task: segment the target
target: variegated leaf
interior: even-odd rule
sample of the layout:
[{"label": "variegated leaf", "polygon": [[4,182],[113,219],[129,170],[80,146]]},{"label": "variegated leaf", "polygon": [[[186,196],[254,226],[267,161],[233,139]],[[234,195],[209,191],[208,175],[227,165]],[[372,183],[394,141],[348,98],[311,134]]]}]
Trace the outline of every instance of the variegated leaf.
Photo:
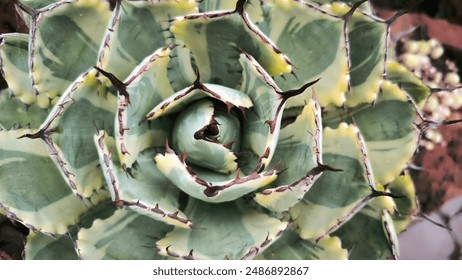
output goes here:
[{"label": "variegated leaf", "polygon": [[271,245],[262,253],[256,257],[256,259],[267,260],[345,260],[348,258],[348,254],[347,250],[342,248],[340,239],[337,237],[326,237],[318,242],[311,240],[307,240],[301,239],[297,233],[293,231],[286,231],[280,238]]},{"label": "variegated leaf", "polygon": [[157,245],[162,255],[168,256],[181,259],[243,259],[252,258],[261,251],[278,238],[287,227],[287,222],[280,221],[265,214],[258,212],[247,205],[245,201],[241,200],[226,203],[216,204],[212,204],[194,199],[190,199],[184,212],[193,219],[196,225],[201,228],[193,229],[188,229],[176,228],[167,234],[166,237],[158,241]]},{"label": "variegated leaf", "polygon": [[61,97],[41,127],[40,132],[47,141],[54,158],[73,191],[84,197],[90,197],[93,191],[102,187],[103,176],[99,167],[98,155],[93,140],[93,136],[96,129],[103,129],[112,135],[117,104],[117,99],[113,94],[101,92],[96,76],[98,71],[93,70],[85,73],[75,81]]},{"label": "variegated leaf", "polygon": [[390,211],[393,215],[394,225],[397,233],[403,232],[409,225],[413,220],[413,216],[417,214],[418,210],[417,200],[415,187],[411,177],[409,174],[407,174],[397,178],[387,186],[389,191],[394,194],[401,197],[394,199],[396,206],[396,212],[394,213]]},{"label": "variegated leaf", "polygon": [[[235,89],[241,80],[241,65],[235,63],[239,58],[239,54],[244,51],[255,57],[258,62],[259,60],[270,75],[279,75],[283,73],[290,73],[292,68],[286,57],[278,51],[273,43],[266,38],[251,21],[246,13],[241,10],[223,11],[190,15],[176,18],[171,23],[170,31],[190,49],[195,59],[200,75],[202,81],[210,83],[223,85]],[[218,51],[222,55],[216,56],[210,56]]]},{"label": "variegated leaf", "polygon": [[[294,65],[294,75],[286,75],[282,77],[275,77],[275,81],[283,90],[287,90],[299,87],[305,83],[320,78],[322,79],[314,86],[319,102],[323,106],[332,103],[339,106],[346,101],[345,92],[347,91],[348,75],[347,60],[343,30],[343,20],[339,17],[322,10],[315,5],[300,1],[287,1],[275,0],[266,2],[264,6],[264,20],[258,26],[280,49],[283,53],[287,55]],[[311,99],[309,92],[303,94],[288,101],[287,107],[302,106]]]},{"label": "variegated leaf", "polygon": [[165,236],[165,233],[171,230],[172,226],[166,224],[155,220],[127,209],[125,210],[117,210],[113,215],[106,219],[99,220],[95,220],[90,228],[81,229],[78,234],[78,239],[76,242],[80,252],[82,259],[115,260],[124,260],[163,259],[163,257],[157,253],[156,246],[156,241]]},{"label": "variegated leaf", "polygon": [[12,96],[9,96],[8,90],[0,91],[0,128],[3,129],[9,130],[16,127],[28,127],[32,129],[37,129],[46,118],[48,113],[47,110],[41,108],[35,104],[28,106],[20,101],[20,100]]},{"label": "variegated leaf", "polygon": [[398,258],[398,243],[394,226],[389,213],[387,209],[392,206],[388,200],[383,197],[375,198],[360,211],[347,223],[332,234],[337,236],[341,239],[343,247],[348,249],[349,253],[349,259],[383,259]]},{"label": "variegated leaf", "polygon": [[369,200],[372,192],[371,189],[373,183],[368,175],[371,171],[368,167],[367,158],[364,158],[363,149],[361,142],[358,138],[358,130],[354,126],[343,123],[335,129],[325,128],[323,134],[323,162],[343,171],[335,173],[323,173],[310,189],[305,195],[302,201],[289,210],[291,215],[299,229],[301,237],[305,239],[317,239],[330,233],[346,222]]},{"label": "variegated leaf", "polygon": [[423,106],[429,95],[431,90],[418,78],[411,72],[397,62],[393,61],[389,61],[387,64],[387,79],[396,84],[400,86],[403,90],[409,94],[417,105],[422,109]]},{"label": "variegated leaf", "polygon": [[347,110],[339,109],[330,109],[325,115],[323,119],[324,124],[330,127],[334,127],[340,122],[355,122],[359,128],[366,143],[367,153],[374,173],[375,183],[384,185],[394,180],[407,165],[411,159],[417,147],[418,136],[418,132],[414,125],[416,115],[415,108],[408,101],[407,95],[397,85],[393,84],[388,81],[384,81],[382,85],[382,90],[383,94],[379,95],[377,101],[374,105],[367,104],[358,106]]},{"label": "variegated leaf", "polygon": [[113,85],[117,87],[119,91],[117,111],[117,117],[115,121],[115,136],[118,154],[124,168],[130,168],[135,161],[141,151],[151,147],[164,146],[171,127],[171,123],[169,117],[165,117],[160,120],[151,122],[146,122],[145,117],[149,110],[173,94],[167,75],[167,67],[171,50],[170,46],[156,50],[153,54],[146,57],[130,74],[124,82],[120,81],[114,74],[101,69],[98,70],[110,79]]},{"label": "variegated leaf", "polygon": [[181,227],[188,227],[192,224],[179,209],[179,199],[180,193],[178,188],[169,181],[159,170],[153,160],[154,150],[147,150],[138,155],[136,162],[129,172],[123,168],[115,153],[115,144],[113,139],[107,137],[105,131],[100,131],[95,137],[95,144],[98,148],[99,160],[112,199],[114,204],[120,207],[129,208],[139,213],[163,222]]},{"label": "variegated leaf", "polygon": [[97,0],[81,0],[73,2],[61,2],[51,8],[47,8],[40,11],[31,24],[31,37],[30,48],[32,76],[33,85],[37,93],[44,93],[51,98],[61,95],[74,80],[80,75],[96,64],[99,50],[99,45],[102,40],[106,26],[110,17],[109,3]]},{"label": "variegated leaf", "polygon": [[121,1],[116,4],[110,23],[107,29],[103,45],[98,58],[99,62],[98,66],[115,75],[121,80],[125,80],[133,69],[143,61],[148,55],[152,54],[155,50],[172,43],[168,33],[164,31],[169,28],[167,20],[175,17],[197,12],[197,4],[195,1],[181,0],[171,0],[169,1]]},{"label": "variegated leaf", "polygon": [[[30,105],[36,103],[38,98],[33,91],[32,82],[30,79],[29,62],[29,54],[28,50],[29,46],[29,37],[25,34],[5,34],[0,37],[0,65],[1,67],[0,72],[8,84],[8,87],[12,94],[15,96],[25,104]],[[46,106],[48,106],[48,97],[46,97]],[[42,100],[43,96],[39,98]]]},{"label": "variegated leaf", "polygon": [[69,226],[74,224],[80,215],[91,205],[89,201],[79,199],[72,193],[48,154],[48,146],[40,139],[19,138],[31,133],[31,130],[16,130],[14,131],[0,131],[0,204],[12,218],[20,221],[31,228],[52,234],[61,234],[67,232]]},{"label": "variegated leaf", "polygon": [[[267,185],[276,179],[278,173],[277,170],[273,169],[260,173],[254,172],[248,175],[243,174],[241,178],[240,172],[236,172],[233,179],[232,175],[220,174],[216,172],[211,172],[215,175],[202,177],[200,172],[195,171],[185,163],[185,157],[176,155],[174,151],[167,146],[165,154],[159,153],[155,155],[154,159],[159,170],[175,185],[184,192],[193,197],[207,202],[216,203],[231,201]],[[211,181],[207,181],[208,177],[214,178]]]},{"label": "variegated leaf", "polygon": [[78,255],[74,246],[74,242],[70,237],[66,235],[62,235],[55,238],[51,237],[39,232],[32,232],[27,236],[27,240],[25,248],[25,259],[30,260],[78,260]]},{"label": "variegated leaf", "polygon": [[284,170],[272,184],[275,188],[270,188],[256,194],[255,199],[259,204],[273,211],[280,212],[288,210],[289,208],[300,201],[321,173],[322,169],[319,165],[321,162],[321,146],[322,138],[320,124],[321,126],[321,112],[319,106],[315,100],[311,100],[297,117],[294,122],[281,129],[274,157],[270,166],[275,164],[279,164],[278,168]]},{"label": "variegated leaf", "polygon": [[349,63],[350,61],[349,82],[351,87],[351,91],[347,97],[346,105],[351,107],[363,103],[371,103],[376,99],[379,92],[385,68],[386,45],[387,23],[378,20],[374,17],[364,13],[357,11],[350,15],[351,7],[337,2],[323,8],[332,13],[343,17],[346,22],[346,28],[348,41]]}]

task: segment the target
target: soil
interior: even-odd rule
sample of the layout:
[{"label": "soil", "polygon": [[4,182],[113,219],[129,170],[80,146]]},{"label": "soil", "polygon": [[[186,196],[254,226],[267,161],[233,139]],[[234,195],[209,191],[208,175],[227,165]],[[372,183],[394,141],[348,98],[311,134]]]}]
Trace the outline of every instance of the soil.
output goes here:
[{"label": "soil", "polygon": [[415,164],[421,167],[422,171],[412,171],[411,175],[413,175],[417,194],[421,209],[425,213],[429,213],[438,209],[444,203],[450,199],[457,196],[462,195],[462,171],[461,167],[462,159],[462,125],[453,125],[443,126],[438,129],[442,134],[445,141],[442,145],[436,145],[432,151],[422,149],[415,159]]}]

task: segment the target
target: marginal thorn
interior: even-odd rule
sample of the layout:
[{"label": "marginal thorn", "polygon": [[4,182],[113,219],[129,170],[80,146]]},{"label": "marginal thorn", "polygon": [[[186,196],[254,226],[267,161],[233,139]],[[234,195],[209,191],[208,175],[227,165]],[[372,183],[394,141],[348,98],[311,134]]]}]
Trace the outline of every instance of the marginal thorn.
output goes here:
[{"label": "marginal thorn", "polygon": [[359,6],[368,1],[369,0],[362,0],[360,1],[355,3],[347,13],[342,16],[342,19],[346,21],[347,21],[351,18],[354,13],[359,7]]},{"label": "marginal thorn", "polygon": [[301,87],[297,89],[290,90],[282,92],[277,92],[282,95],[283,99],[286,100],[291,97],[296,96],[304,92],[306,89],[315,84],[321,79],[319,78],[315,80],[307,83],[305,84]]},{"label": "marginal thorn", "polygon": [[234,11],[240,14],[241,15],[242,15],[244,11],[244,7],[247,1],[248,0],[238,0],[236,4],[235,10]]}]

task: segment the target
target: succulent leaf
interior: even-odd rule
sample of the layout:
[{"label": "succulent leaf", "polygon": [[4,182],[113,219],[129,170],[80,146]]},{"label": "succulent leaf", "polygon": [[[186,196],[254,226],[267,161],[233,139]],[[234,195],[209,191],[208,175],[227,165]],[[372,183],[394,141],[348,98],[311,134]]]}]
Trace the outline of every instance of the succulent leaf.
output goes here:
[{"label": "succulent leaf", "polygon": [[340,239],[337,237],[326,237],[318,242],[311,240],[307,240],[301,239],[297,233],[293,231],[286,231],[283,236],[276,241],[255,259],[276,260],[282,260],[280,259],[289,260],[345,260],[348,256],[347,250],[342,248]]},{"label": "succulent leaf", "polygon": [[[19,138],[31,132],[30,130],[16,130],[14,131],[0,131],[0,205],[9,215],[34,229],[51,234],[61,234],[67,232],[67,227],[73,224],[81,214],[85,212],[90,205],[90,201],[78,199],[67,186],[60,173],[49,156],[47,145],[40,139]],[[19,173],[26,175],[21,177],[15,176]]]},{"label": "succulent leaf", "polygon": [[26,245],[26,259],[283,259],[377,259],[400,258],[397,234],[405,230],[418,210],[412,181],[405,171],[416,151],[422,128],[414,123],[418,116],[427,125],[421,110],[431,90],[388,56],[389,32],[393,20],[383,20],[373,15],[368,1],[296,0],[213,0],[111,1],[89,0],[19,0],[14,3],[28,22],[29,34],[5,34],[0,36],[0,70],[9,87],[0,94],[0,212],[32,229]]},{"label": "succulent leaf", "polygon": [[78,255],[75,249],[74,244],[72,240],[69,236],[65,235],[59,236],[57,238],[53,238],[42,233],[38,232],[31,232],[27,237],[25,252],[25,258],[29,260],[78,260]]},{"label": "succulent leaf", "polygon": [[8,84],[10,92],[24,103],[28,105],[35,103],[37,101],[37,97],[33,91],[32,84],[30,80],[29,61],[28,57],[29,37],[25,34],[17,34],[13,33],[11,34],[5,34],[0,36],[0,71]]},{"label": "succulent leaf", "polygon": [[[113,135],[114,120],[117,98],[110,93],[104,94],[99,94],[99,88],[96,69],[85,73],[74,82],[64,93],[60,98],[45,122],[41,126],[39,134],[45,134],[44,138],[52,149],[54,158],[73,191],[82,196],[87,197],[91,196],[92,192],[102,187],[103,181],[103,177],[101,172],[98,168],[99,164],[97,152],[93,140],[93,136],[96,129],[103,129]],[[73,142],[73,146],[68,144]]]},{"label": "succulent leaf", "polygon": [[[198,14],[175,18],[171,23],[171,32],[189,48],[194,56],[202,81],[221,85],[234,88],[238,85],[241,77],[241,66],[234,62],[238,60],[241,50],[255,57],[257,61],[261,61],[263,67],[267,70],[270,75],[279,75],[283,73],[290,73],[292,69],[291,65],[287,58],[268,40],[264,34],[259,31],[249,18],[246,12],[240,12],[237,10],[222,11]],[[223,54],[219,56],[210,57],[210,55],[218,50]]]},{"label": "succulent leaf", "polygon": [[[370,182],[367,174],[371,172],[368,168],[367,159],[363,157],[361,144],[357,136],[358,130],[352,125],[347,125],[343,123],[339,125],[337,129],[325,128],[323,134],[323,161],[333,167],[343,170],[342,172],[330,173],[323,173],[310,189],[305,195],[301,202],[289,210],[294,220],[300,231],[300,236],[304,239],[314,239],[322,237],[346,222],[360,207],[363,207],[371,194],[371,189],[373,182]],[[342,147],[350,147],[346,150]]]},{"label": "succulent leaf", "polygon": [[189,227],[191,223],[178,208],[178,204],[179,190],[174,187],[170,182],[158,169],[153,160],[153,152],[146,151],[137,158],[136,165],[128,172],[117,159],[117,157],[113,158],[114,146],[115,144],[113,139],[107,138],[105,131],[101,131],[95,135],[95,142],[98,149],[99,158],[103,173],[105,175],[111,197],[115,205],[132,209],[136,212],[170,224],[182,227]]},{"label": "succulent leaf", "polygon": [[36,93],[46,93],[48,97],[53,98],[63,93],[72,82],[96,63],[99,49],[99,44],[103,37],[106,25],[110,17],[109,4],[103,1],[93,0],[81,0],[72,3],[62,2],[52,8],[40,11],[31,24],[31,38],[29,52],[31,59],[30,65],[33,85]]},{"label": "succulent leaf", "polygon": [[[314,87],[318,100],[322,106],[332,103],[340,107],[346,100],[345,93],[347,89],[347,61],[343,31],[343,23],[342,19],[326,12],[314,5],[300,1],[275,1],[268,1],[268,5],[264,6],[265,20],[258,25],[292,62],[294,75],[287,75],[275,78],[276,83],[284,90],[299,87],[305,83],[323,77]],[[288,101],[288,107],[301,106],[310,99],[309,93],[305,93]]]},{"label": "succulent leaf", "polygon": [[168,28],[167,20],[177,16],[197,12],[197,2],[185,0],[177,1],[169,0],[171,1],[158,1],[154,2],[144,1],[117,1],[111,20],[106,32],[104,43],[99,54],[98,59],[99,67],[115,75],[121,80],[125,80],[133,69],[139,65],[144,59],[158,49],[172,43],[168,38],[169,34],[164,31]]},{"label": "succulent leaf", "polygon": [[[315,100],[311,100],[297,117],[294,122],[288,125],[281,130],[275,154],[272,160],[275,164],[280,164],[278,168],[284,170],[272,184],[275,188],[270,188],[256,194],[255,200],[261,205],[270,210],[278,212],[286,211],[292,206],[300,201],[321,173],[323,169],[318,165],[322,162],[321,155],[321,148],[322,136],[320,127],[321,123],[320,117],[321,117],[320,107]],[[294,178],[301,178],[295,182]]]},{"label": "succulent leaf", "polygon": [[90,229],[81,229],[78,234],[77,246],[83,259],[104,259],[108,260],[121,259],[134,259],[138,260],[147,259],[164,259],[155,251],[155,244],[158,239],[173,227],[163,223],[149,218],[148,216],[138,214],[130,210],[118,210],[110,217],[103,220],[95,220]]},{"label": "succulent leaf", "polygon": [[166,237],[158,241],[157,245],[162,255],[183,259],[242,259],[251,258],[257,254],[272,242],[278,238],[287,227],[287,222],[280,221],[255,210],[250,207],[242,200],[218,204],[212,204],[193,199],[188,202],[185,212],[194,222],[199,228],[195,229],[188,229],[176,228],[167,234]]},{"label": "succulent leaf", "polygon": [[9,130],[16,128],[25,128],[38,129],[42,122],[46,119],[48,112],[44,109],[35,104],[27,105],[20,101],[19,99],[9,95],[8,90],[0,91],[0,112],[2,112],[0,116],[0,129]]}]

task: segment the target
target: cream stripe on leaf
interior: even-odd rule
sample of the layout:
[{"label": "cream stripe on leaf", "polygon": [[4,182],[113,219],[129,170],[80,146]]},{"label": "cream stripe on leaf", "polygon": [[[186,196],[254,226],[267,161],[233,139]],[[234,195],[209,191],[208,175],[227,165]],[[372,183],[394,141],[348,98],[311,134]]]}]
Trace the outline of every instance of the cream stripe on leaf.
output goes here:
[{"label": "cream stripe on leaf", "polygon": [[277,239],[287,227],[287,223],[271,217],[250,207],[241,199],[231,202],[219,204],[212,204],[194,199],[190,199],[184,212],[193,219],[198,229],[189,229],[175,228],[162,239],[157,242],[157,246],[160,250],[160,254],[180,259],[247,259],[252,258]]},{"label": "cream stripe on leaf", "polygon": [[110,16],[109,3],[97,0],[81,0],[74,2],[61,4],[50,10],[46,9],[41,13],[31,27],[33,36],[31,44],[32,66],[32,76],[35,90],[39,93],[44,93],[51,98],[61,95],[78,76],[96,64],[98,55],[99,43],[102,39]]},{"label": "cream stripe on leaf", "polygon": [[77,238],[78,231],[83,228],[90,228],[95,219],[105,219],[113,215],[116,209],[116,205],[109,205],[108,193],[100,190],[98,194],[92,200],[92,207],[80,216],[76,224],[70,227],[68,233],[51,237],[38,232],[32,232],[28,235],[24,253],[27,260],[38,260],[42,259],[57,260],[75,260],[80,258],[80,253],[76,246],[75,241]]},{"label": "cream stripe on leaf", "polygon": [[410,175],[408,173],[397,178],[387,186],[388,190],[392,193],[401,197],[393,200],[396,205],[396,213],[393,214],[394,225],[397,233],[403,232],[409,225],[413,220],[414,215],[418,214],[418,207],[416,197],[416,192],[414,184]]},{"label": "cream stripe on leaf", "polygon": [[229,179],[230,176],[225,174],[217,176],[217,172],[213,175],[207,174],[209,178],[222,179],[210,182],[201,178],[192,168],[185,163],[184,156],[179,156],[171,149],[168,146],[165,154],[160,153],[156,154],[154,158],[158,168],[174,185],[192,197],[208,202],[217,203],[234,200],[242,196],[265,186],[269,184],[275,180],[278,174],[278,170],[272,169],[260,173],[254,172],[248,175],[237,172],[235,178]]},{"label": "cream stripe on leaf", "polygon": [[[240,139],[240,130],[239,119],[233,114],[221,114],[215,111],[212,101],[208,100],[201,100],[192,104],[176,118],[172,131],[172,147],[178,154],[186,153],[186,163],[193,164],[222,173],[229,173],[237,170],[238,166],[235,161],[237,157],[230,149],[225,146],[226,143],[238,142]],[[217,127],[216,135],[205,135],[207,130],[211,127]],[[233,145],[239,146],[239,142]]]},{"label": "cream stripe on leaf", "polygon": [[152,53],[157,49],[171,43],[171,39],[168,39],[169,35],[165,30],[168,29],[168,20],[173,17],[187,14],[197,12],[197,4],[195,1],[183,0],[171,0],[169,1],[121,1],[114,10],[112,18],[109,24],[99,56],[99,67],[115,75],[121,80],[125,80],[130,73],[130,70],[136,67],[144,58]]},{"label": "cream stripe on leaf", "polygon": [[[67,232],[69,226],[75,224],[81,214],[91,205],[88,201],[78,199],[69,188],[48,154],[48,146],[40,139],[19,138],[33,131],[27,130],[16,130],[14,131],[0,131],[0,203],[2,208],[6,209],[9,215],[34,229],[51,234],[61,234]],[[17,174],[24,174],[18,177]]]},{"label": "cream stripe on leaf", "polygon": [[[348,44],[350,67],[349,71],[351,91],[347,96],[346,106],[354,106],[365,102],[370,103],[375,100],[379,92],[385,65],[385,45],[387,24],[376,20],[364,14],[359,11],[355,11],[350,17],[346,17]],[[337,3],[322,7],[330,12],[339,16],[343,16],[350,12],[351,8],[343,3]]]},{"label": "cream stripe on leaf", "polygon": [[241,54],[240,60],[243,70],[243,80],[240,91],[246,93],[251,99],[254,107],[246,113],[243,128],[242,149],[251,151],[258,156],[264,168],[268,166],[274,154],[277,143],[285,101],[278,87],[275,85],[273,80],[251,56],[247,54]]},{"label": "cream stripe on leaf", "polygon": [[223,11],[208,13],[204,13],[175,18],[171,23],[171,32],[190,49],[195,59],[202,81],[209,83],[218,84],[232,88],[236,88],[241,80],[241,74],[242,70],[241,66],[235,62],[239,60],[239,54],[244,51],[255,57],[257,61],[261,61],[263,66],[270,75],[279,75],[283,73],[290,73],[292,68],[286,57],[277,50],[273,43],[266,38],[250,20],[246,12],[241,13],[237,11]]},{"label": "cream stripe on leaf", "polygon": [[348,248],[349,254],[349,259],[356,259],[360,260],[371,259],[384,259],[397,258],[398,244],[396,238],[396,232],[388,210],[387,200],[383,197],[379,197],[371,200],[369,204],[359,211],[351,220],[332,234],[341,238],[343,248]]},{"label": "cream stripe on leaf", "polygon": [[165,99],[154,107],[146,116],[146,120],[154,120],[162,116],[183,111],[186,108],[194,101],[201,99],[205,97],[209,97],[221,102],[229,109],[236,107],[241,110],[251,108],[253,105],[252,100],[244,92],[219,85],[204,83],[197,81],[191,86],[179,91]]},{"label": "cream stripe on leaf", "polygon": [[24,103],[28,105],[34,104],[37,100],[37,97],[33,91],[29,68],[29,37],[25,34],[16,34],[5,34],[0,36],[0,72],[8,84],[8,87],[12,94]]},{"label": "cream stripe on leaf", "polygon": [[418,78],[411,72],[397,62],[393,61],[389,61],[387,64],[387,79],[396,84],[411,96],[415,103],[422,109],[429,95],[431,90]]},{"label": "cream stripe on leaf", "polygon": [[78,256],[72,240],[68,235],[63,235],[53,238],[42,233],[38,232],[31,232],[27,237],[27,241],[25,247],[25,259],[28,260],[78,260]]},{"label": "cream stripe on leaf", "polygon": [[165,236],[165,233],[171,230],[172,226],[127,209],[125,210],[118,210],[111,216],[105,219],[99,219],[94,221],[92,226],[88,229],[84,228],[79,231],[77,243],[82,259],[95,260],[155,260],[166,259],[158,254],[155,248],[157,240]]},{"label": "cream stripe on leaf", "polygon": [[344,260],[348,259],[348,254],[347,250],[343,248],[340,239],[337,237],[326,237],[318,242],[311,240],[307,240],[301,239],[299,235],[294,231],[288,230],[267,249],[256,257],[257,260]]},{"label": "cream stripe on leaf", "polygon": [[330,108],[325,115],[323,120],[327,126],[334,127],[340,122],[355,122],[359,128],[363,136],[366,143],[367,151],[372,168],[374,172],[375,183],[384,185],[394,180],[406,166],[411,159],[417,146],[418,136],[418,132],[413,123],[416,116],[415,108],[408,101],[406,94],[397,85],[393,84],[388,81],[384,81],[382,85],[382,90],[383,94],[379,95],[375,105],[368,104],[360,105],[354,108],[348,108],[347,110]]},{"label": "cream stripe on leaf", "polygon": [[[284,90],[299,87],[312,80],[320,78],[322,79],[313,87],[322,106],[332,103],[339,106],[346,101],[345,93],[347,89],[348,77],[347,60],[343,32],[343,22],[340,18],[324,13],[301,1],[290,1],[276,0],[264,5],[264,21],[257,24],[292,62],[294,75],[286,75],[282,77],[275,77],[276,83]],[[288,100],[287,107],[302,106],[311,99],[310,91]]]},{"label": "cream stripe on leaf", "polygon": [[179,209],[179,189],[168,180],[159,170],[153,160],[154,150],[147,150],[138,155],[135,163],[129,172],[124,170],[115,152],[114,140],[108,137],[104,131],[101,131],[93,137],[98,150],[100,164],[112,199],[115,205],[128,208],[154,219],[170,224],[182,227],[188,227],[192,225],[188,219]]},{"label": "cream stripe on leaf", "polygon": [[[239,0],[208,0],[206,1],[201,1],[199,7],[202,12],[225,11],[231,11],[236,9],[236,5]],[[258,22],[262,20],[262,13],[260,5],[261,5],[261,1],[257,0],[249,0],[245,2],[244,10],[247,12],[254,23]]]},{"label": "cream stripe on leaf", "polygon": [[82,196],[87,197],[91,196],[93,191],[102,187],[103,176],[99,167],[98,155],[93,140],[93,136],[96,129],[103,129],[113,135],[114,122],[117,105],[117,98],[113,95],[109,93],[100,93],[98,83],[96,76],[98,74],[96,70],[92,70],[89,72],[85,73],[71,85],[67,91],[63,94],[41,127],[41,131],[51,135],[47,136],[53,149],[53,155],[58,164],[71,187],[74,191]]},{"label": "cream stripe on leaf", "polygon": [[321,114],[320,108],[314,100],[310,100],[301,113],[297,117],[294,122],[281,129],[275,153],[270,166],[274,165],[278,165],[278,169],[284,170],[272,184],[273,188],[270,188],[256,194],[255,199],[261,205],[273,211],[281,212],[287,210],[302,199],[305,194],[319,176],[322,170],[321,165],[321,122],[320,118]]},{"label": "cream stripe on leaf", "polygon": [[367,173],[372,171],[367,170],[367,165],[363,157],[361,144],[357,135],[358,131],[353,125],[349,125],[342,123],[335,129],[325,128],[323,134],[323,162],[342,171],[336,172],[323,173],[316,181],[300,202],[289,210],[291,215],[299,229],[300,235],[303,239],[317,239],[326,235],[348,220],[364,203],[372,193],[371,187]]},{"label": "cream stripe on leaf", "polygon": [[173,94],[167,75],[167,66],[169,62],[169,56],[171,52],[171,48],[165,47],[155,51],[154,53],[146,57],[141,64],[136,67],[122,84],[116,75],[107,72],[101,69],[105,75],[107,75],[112,79],[115,86],[120,87],[119,91],[117,111],[117,117],[115,120],[115,136],[119,156],[125,168],[130,168],[135,161],[140,152],[150,147],[164,146],[171,126],[171,122],[168,116],[154,122],[145,122],[145,115],[155,106]]},{"label": "cream stripe on leaf", "polygon": [[35,104],[28,106],[20,101],[19,99],[9,95],[8,90],[0,91],[0,128],[7,130],[17,127],[27,127],[33,129],[37,129],[46,118],[48,112]]}]

